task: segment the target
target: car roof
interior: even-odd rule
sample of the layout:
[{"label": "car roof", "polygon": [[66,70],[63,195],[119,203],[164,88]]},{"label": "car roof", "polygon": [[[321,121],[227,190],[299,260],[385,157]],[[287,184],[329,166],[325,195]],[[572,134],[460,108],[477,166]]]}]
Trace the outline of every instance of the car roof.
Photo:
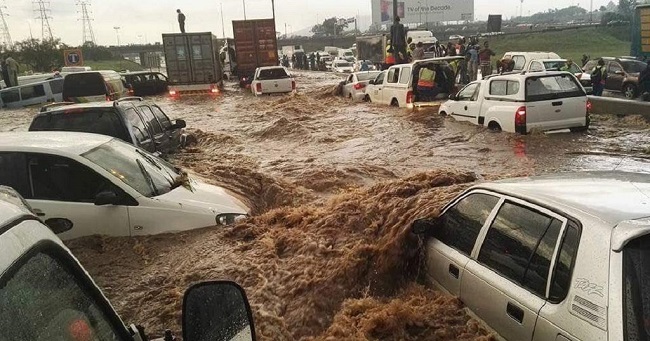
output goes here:
[{"label": "car roof", "polygon": [[0,151],[44,152],[63,155],[80,155],[114,139],[110,136],[88,133],[48,131],[49,132],[12,132],[0,133]]},{"label": "car roof", "polygon": [[135,100],[139,97],[125,97],[121,99],[114,101],[102,101],[96,102],[76,103],[72,103],[66,104],[69,102],[51,103],[50,105],[46,105],[41,108],[41,110],[46,109],[46,111],[42,111],[37,116],[50,114],[62,112],[68,110],[76,109],[95,108],[112,108],[120,105],[126,103],[130,103],[134,101],[141,104],[145,103],[150,105],[154,103],[140,98],[140,100]]},{"label": "car roof", "polygon": [[573,216],[578,216],[586,213],[607,223],[612,227],[625,220],[633,220],[650,217],[650,174],[610,171],[564,173],[542,176],[511,179],[478,185],[477,187],[520,197],[558,208]]}]

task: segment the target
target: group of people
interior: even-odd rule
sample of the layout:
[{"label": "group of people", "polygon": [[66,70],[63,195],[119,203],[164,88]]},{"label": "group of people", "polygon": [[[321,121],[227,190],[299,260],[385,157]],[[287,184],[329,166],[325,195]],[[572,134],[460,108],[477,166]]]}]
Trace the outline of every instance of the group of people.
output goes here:
[{"label": "group of people", "polygon": [[[321,70],[325,70],[325,62],[321,58],[320,52],[312,53],[311,54],[299,53],[294,53],[290,58],[285,54],[282,58],[281,63],[284,67],[291,67],[295,69],[306,70],[312,70],[316,71]],[[289,62],[291,59],[291,64],[291,66]]]}]

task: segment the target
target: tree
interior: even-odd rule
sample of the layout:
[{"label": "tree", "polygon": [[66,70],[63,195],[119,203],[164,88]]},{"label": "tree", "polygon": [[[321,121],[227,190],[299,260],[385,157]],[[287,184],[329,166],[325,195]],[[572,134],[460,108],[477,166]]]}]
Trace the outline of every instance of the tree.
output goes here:
[{"label": "tree", "polygon": [[312,32],[316,36],[331,36],[340,35],[343,30],[349,25],[341,20],[340,24],[339,21],[336,17],[332,17],[324,20],[322,24],[316,25],[312,28]]},{"label": "tree", "polygon": [[99,46],[91,42],[85,42],[81,47],[84,59],[96,61],[101,60],[109,60],[116,59],[112,54],[110,49],[104,46]]},{"label": "tree", "polygon": [[61,43],[60,39],[48,39],[42,41],[38,39],[28,39],[15,43],[14,46],[16,53],[17,59],[22,63],[30,66],[33,71],[42,72],[48,72],[60,67],[63,63],[63,51],[67,46]]},{"label": "tree", "polygon": [[600,7],[599,11],[602,12],[606,12],[607,10],[608,9],[604,6],[600,6]]},{"label": "tree", "polygon": [[626,20],[630,20],[632,17],[634,13],[637,4],[637,0],[619,0],[618,9],[618,13],[622,15]]}]

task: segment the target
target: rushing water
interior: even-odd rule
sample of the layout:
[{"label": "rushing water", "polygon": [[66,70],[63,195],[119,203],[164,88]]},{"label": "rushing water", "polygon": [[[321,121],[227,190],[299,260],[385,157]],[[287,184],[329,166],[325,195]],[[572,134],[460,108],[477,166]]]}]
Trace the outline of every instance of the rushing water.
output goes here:
[{"label": "rushing water", "polygon": [[[182,291],[192,282],[210,279],[231,279],[242,283],[254,308],[257,333],[262,340],[324,339],[447,340],[491,339],[487,332],[465,314],[459,301],[418,285],[419,243],[408,232],[409,224],[418,217],[434,216],[446,202],[476,180],[587,169],[648,171],[650,124],[638,117],[624,118],[597,116],[589,132],[518,135],[494,132],[425,111],[413,112],[350,101],[332,96],[332,88],[339,79],[333,74],[303,73],[298,75],[298,95],[254,98],[230,85],[216,100],[153,98],[173,118],[184,118],[199,142],[174,156],[172,161],[213,183],[224,186],[246,197],[256,216],[232,228],[208,228],[178,234],[133,238],[86,237],[68,243],[128,323],[144,323],[150,333],[160,335],[165,328],[179,330]],[[26,130],[36,109],[0,111],[0,130]]]}]

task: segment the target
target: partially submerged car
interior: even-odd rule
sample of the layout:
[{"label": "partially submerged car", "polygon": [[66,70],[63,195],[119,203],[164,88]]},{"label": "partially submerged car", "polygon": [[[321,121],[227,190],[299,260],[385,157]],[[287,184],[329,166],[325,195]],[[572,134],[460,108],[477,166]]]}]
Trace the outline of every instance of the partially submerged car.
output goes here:
[{"label": "partially submerged car", "polygon": [[524,134],[534,131],[541,131],[567,129],[574,131],[582,131],[588,129],[590,122],[591,103],[588,99],[585,91],[574,75],[568,72],[554,72],[542,72],[516,73],[490,76],[483,80],[470,83],[439,107],[439,115],[450,116],[459,121],[464,121],[483,126],[493,130]]},{"label": "partially submerged car", "polygon": [[[370,102],[400,107],[410,108],[434,105],[439,101],[447,98],[452,94],[456,92],[455,73],[448,63],[457,60],[461,60],[465,58],[461,56],[454,57],[444,57],[419,60],[410,64],[400,64],[391,66],[389,69],[379,74],[375,80],[370,81],[366,91],[366,100]],[[433,99],[426,98],[418,92],[417,87],[420,71],[424,67],[434,69],[436,74],[435,79],[440,91]]]},{"label": "partially submerged car", "polygon": [[506,340],[646,340],[649,334],[646,321],[650,320],[650,302],[646,297],[650,287],[650,175],[619,172],[585,172],[506,180],[476,185],[463,193],[444,207],[439,217],[428,217],[413,223],[413,231],[425,238],[426,265],[425,272],[427,281],[442,290],[458,297],[474,315]]},{"label": "partially submerged car", "polygon": [[[13,200],[14,195],[4,196],[5,191],[0,191],[0,247],[2,254],[0,261],[0,317],[3,324],[1,339],[6,341],[31,340],[103,340],[142,341],[148,340],[145,329],[134,324],[126,325],[88,273],[62,241],[31,212],[27,206],[21,205],[20,200]],[[224,281],[194,283],[184,294],[182,309],[183,340],[191,341],[216,340],[234,340],[251,341],[256,339],[252,313],[244,290],[234,282]],[[161,335],[163,330],[154,332]],[[171,325],[176,321],[166,321]]]},{"label": "partially submerged car", "polygon": [[42,107],[39,114],[34,117],[28,131],[62,131],[96,133],[118,138],[150,152],[165,155],[175,152],[186,144],[187,134],[183,133],[186,125],[183,119],[171,120],[158,105],[149,101],[145,101],[140,97],[128,97],[111,102],[94,102],[81,104],[67,103],[55,103]]},{"label": "partially submerged car", "polygon": [[228,225],[247,216],[249,209],[242,201],[224,188],[210,185],[192,177],[150,153],[114,138],[103,135],[67,132],[13,132],[0,134],[0,185],[13,187],[27,200],[39,217],[45,220],[52,218],[64,218],[72,221],[73,227],[66,231],[60,231],[60,238],[67,239],[91,235],[126,236],[147,235],[188,230],[211,226]]}]

